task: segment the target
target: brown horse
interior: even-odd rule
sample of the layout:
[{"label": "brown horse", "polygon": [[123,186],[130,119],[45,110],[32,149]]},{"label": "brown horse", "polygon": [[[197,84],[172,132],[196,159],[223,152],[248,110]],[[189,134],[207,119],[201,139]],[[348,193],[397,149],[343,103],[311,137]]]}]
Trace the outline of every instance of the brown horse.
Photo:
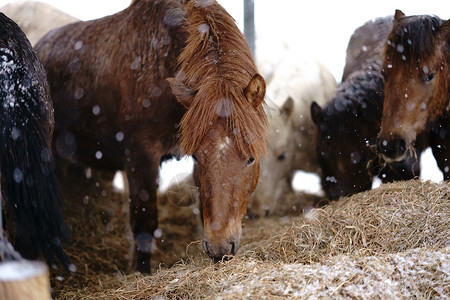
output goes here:
[{"label": "brown horse", "polygon": [[315,140],[315,149],[321,168],[321,179],[322,187],[327,196],[331,200],[366,190],[371,188],[373,176],[377,175],[385,182],[402,179],[409,179],[420,173],[419,165],[414,157],[404,162],[385,165],[379,161],[374,147],[378,133],[380,129],[384,97],[383,90],[383,79],[380,72],[383,45],[393,23],[393,17],[386,17],[367,22],[356,30],[350,40],[347,50],[347,57],[344,75],[344,80],[328,104],[322,108],[314,101],[311,106],[311,112],[312,118],[316,125]]},{"label": "brown horse", "polygon": [[383,113],[381,130],[376,145],[386,161],[401,161],[406,158],[409,149],[414,153],[414,146],[421,140],[429,140],[431,146],[439,167],[444,172],[444,179],[450,179],[450,164],[448,152],[450,148],[450,126],[449,122],[450,78],[450,21],[443,21],[437,17],[424,15],[407,17],[398,9],[395,14],[394,26],[388,37],[383,65],[383,74],[385,82],[385,102]]},{"label": "brown horse", "polygon": [[58,154],[74,162],[111,170],[125,169],[129,183],[130,197],[130,221],[136,242],[135,262],[139,271],[150,272],[149,260],[155,245],[154,233],[158,226],[156,200],[158,169],[161,159],[169,155],[182,153],[193,156],[196,162],[195,178],[200,190],[204,225],[203,247],[206,253],[216,260],[236,253],[239,247],[242,233],[241,224],[249,197],[255,188],[259,174],[260,156],[264,151],[267,121],[263,109],[265,82],[258,73],[246,41],[229,14],[216,1],[164,1],[134,0],[128,8],[114,15],[92,21],[75,23],[51,32],[39,41],[36,48],[47,70],[55,105],[56,133],[55,144]]}]

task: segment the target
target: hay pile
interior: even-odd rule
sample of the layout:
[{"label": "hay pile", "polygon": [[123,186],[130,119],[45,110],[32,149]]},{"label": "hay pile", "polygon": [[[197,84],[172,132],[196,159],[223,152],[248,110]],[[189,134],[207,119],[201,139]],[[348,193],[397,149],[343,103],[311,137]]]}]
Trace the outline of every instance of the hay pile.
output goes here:
[{"label": "hay pile", "polygon": [[[123,274],[127,272],[129,260],[129,252],[133,244],[134,238],[129,226],[128,195],[123,191],[117,190],[112,186],[113,173],[89,170],[89,175],[87,179],[83,170],[72,166],[62,166],[65,175],[60,177],[66,179],[61,183],[63,192],[64,218],[71,233],[70,245],[66,245],[65,249],[78,269],[76,273],[68,274],[62,269],[52,270],[51,282],[54,291],[53,296],[58,299],[63,299],[72,294],[74,299],[78,299],[77,292],[93,293],[108,288],[119,287],[122,283],[114,278],[118,274]],[[179,190],[172,189],[171,194],[160,195],[158,201],[160,228],[163,234],[158,243],[158,250],[153,253],[152,270],[157,270],[161,264],[169,266],[186,257],[186,245],[201,238],[201,227],[199,223],[199,212],[194,187],[180,186]],[[189,197],[185,196],[189,189]]]},{"label": "hay pile", "polygon": [[438,184],[413,180],[384,185],[377,189],[345,198],[319,209],[311,207],[304,215],[295,217],[278,217],[255,220],[246,220],[242,245],[237,257],[229,261],[215,265],[200,251],[200,242],[184,243],[186,259],[170,267],[163,266],[151,276],[136,274],[127,276],[122,273],[99,273],[93,280],[97,286],[84,289],[75,289],[67,286],[57,291],[59,299],[147,299],[208,298],[212,299],[310,297],[325,298],[441,298],[450,297],[450,183]]}]

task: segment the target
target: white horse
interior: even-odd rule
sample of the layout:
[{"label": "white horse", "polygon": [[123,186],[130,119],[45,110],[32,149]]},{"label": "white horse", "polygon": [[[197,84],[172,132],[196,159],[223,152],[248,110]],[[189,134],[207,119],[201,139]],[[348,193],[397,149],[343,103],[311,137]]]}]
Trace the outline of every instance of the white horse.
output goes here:
[{"label": "white horse", "polygon": [[79,20],[63,12],[46,3],[34,1],[20,1],[16,2],[12,2],[0,7],[0,11],[17,23],[24,32],[31,43],[34,46],[37,41],[46,33],[51,29],[77,21]]},{"label": "white horse", "polygon": [[266,94],[268,105],[266,109],[270,126],[267,151],[261,162],[261,170],[258,185],[250,200],[248,207],[248,213],[252,216],[264,216],[273,214],[282,197],[293,193],[292,182],[295,171],[302,170],[307,172],[320,173],[320,167],[317,161],[312,140],[315,126],[310,115],[310,106],[313,100],[325,104],[335,92],[336,86],[336,81],[332,74],[321,64],[312,58],[308,60],[299,58],[295,53],[291,53],[282,60],[271,75]]}]

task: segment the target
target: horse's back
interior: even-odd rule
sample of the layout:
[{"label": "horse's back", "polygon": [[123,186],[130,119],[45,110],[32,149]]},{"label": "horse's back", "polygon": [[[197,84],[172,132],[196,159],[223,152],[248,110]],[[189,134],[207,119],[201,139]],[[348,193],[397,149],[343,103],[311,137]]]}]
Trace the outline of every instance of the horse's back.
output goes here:
[{"label": "horse's back", "polygon": [[331,73],[325,66],[313,59],[304,59],[296,57],[295,53],[291,53],[282,60],[273,74],[267,89],[268,104],[281,107],[286,100],[290,97],[294,100],[295,105],[294,112],[297,118],[295,123],[299,125],[304,120],[310,120],[309,113],[309,109],[310,105],[313,100],[319,103],[323,104],[327,103],[334,92],[336,88],[336,81]]},{"label": "horse's back", "polygon": [[382,59],[382,57],[384,50],[385,41],[391,30],[393,25],[393,16],[386,17],[381,17],[374,20],[370,20],[355,30],[350,39],[346,52],[346,62],[343,73],[342,81],[345,81],[350,74],[356,71],[367,68],[373,61]]},{"label": "horse's back", "polygon": [[[177,1],[155,1],[151,2],[135,1],[137,7],[130,7],[116,14],[95,20],[75,22],[62,27],[51,30],[37,43],[36,49],[48,72],[57,75],[70,76],[78,81],[73,84],[81,84],[82,80],[91,82],[91,88],[118,89],[124,85],[125,80],[140,82],[138,77],[152,75],[161,77],[171,69],[164,65],[152,70],[154,60],[173,55],[168,50],[175,42],[170,39],[176,37],[177,26],[184,21],[182,16],[170,17],[171,11],[182,10]],[[170,67],[175,68],[176,60]],[[176,18],[182,19],[177,23]],[[175,27],[173,31],[169,26]],[[57,85],[62,80],[57,80]],[[146,14],[145,18],[141,17]]]},{"label": "horse's back", "polygon": [[[78,145],[80,158],[90,165],[116,169],[123,165],[124,147],[122,141],[117,139],[117,134],[128,136],[135,135],[146,128],[145,139],[158,139],[168,131],[158,130],[164,124],[177,123],[181,117],[181,110],[165,79],[174,75],[177,64],[177,55],[184,46],[185,34],[182,25],[184,21],[184,9],[178,1],[135,1],[130,7],[116,14],[95,20],[73,23],[51,31],[37,43],[36,48],[48,74],[55,105],[56,117],[56,132],[61,133],[68,132],[84,144]],[[64,157],[73,157],[73,149],[60,149]],[[170,133],[176,134],[176,127],[170,124]],[[100,161],[95,155],[98,151],[104,154]],[[153,129],[147,131],[149,125]]]},{"label": "horse's back", "polygon": [[35,1],[23,1],[15,3],[9,3],[1,7],[0,10],[2,12],[18,24],[24,32],[33,46],[40,38],[51,29],[70,23],[78,21],[77,19],[65,13],[46,3]]},{"label": "horse's back", "polygon": [[[0,22],[3,24],[0,27],[0,48],[8,49],[15,61],[20,62],[33,79],[39,83],[38,89],[42,98],[37,99],[41,105],[42,119],[46,121],[46,126],[49,130],[53,125],[53,111],[49,95],[47,80],[44,69],[30,43],[23,31],[10,19],[0,12]],[[5,88],[4,84],[1,88]]]}]

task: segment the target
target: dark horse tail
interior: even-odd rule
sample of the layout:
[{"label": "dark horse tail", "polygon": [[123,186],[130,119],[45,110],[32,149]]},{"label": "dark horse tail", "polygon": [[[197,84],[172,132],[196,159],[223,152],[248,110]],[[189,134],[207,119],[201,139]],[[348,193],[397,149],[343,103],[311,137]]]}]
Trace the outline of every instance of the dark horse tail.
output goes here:
[{"label": "dark horse tail", "polygon": [[50,148],[50,144],[53,128],[53,112],[48,90],[48,85],[43,68],[25,35],[15,23],[0,13],[0,165],[2,189],[2,197],[6,204],[6,211],[8,215],[7,231],[14,238],[13,245],[25,258],[34,259],[42,256],[51,265],[56,263],[55,257],[66,269],[70,267],[70,262],[61,245],[67,238],[67,230],[64,224],[61,213],[61,199],[59,193],[59,184],[55,174],[53,158]]}]

